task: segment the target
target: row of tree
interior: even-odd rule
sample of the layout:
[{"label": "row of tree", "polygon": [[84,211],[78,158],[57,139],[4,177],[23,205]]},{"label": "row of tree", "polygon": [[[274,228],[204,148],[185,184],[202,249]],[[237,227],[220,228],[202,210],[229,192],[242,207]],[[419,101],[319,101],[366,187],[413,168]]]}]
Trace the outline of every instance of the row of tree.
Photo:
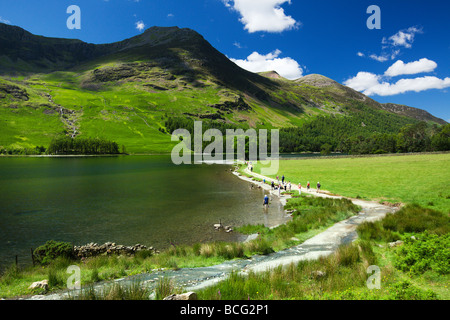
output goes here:
[{"label": "row of tree", "polygon": [[34,148],[27,148],[7,147],[0,147],[0,154],[7,155],[38,155],[45,154],[47,149],[43,146],[37,146]]},{"label": "row of tree", "polygon": [[348,130],[344,132],[326,130],[322,131],[313,125],[316,123],[310,123],[307,127],[283,129],[280,134],[280,152],[321,152],[323,153],[338,152],[352,154],[404,153],[417,152],[446,151],[450,150],[450,124],[443,126],[430,125],[425,122],[419,122],[414,124],[408,124],[402,128],[397,133],[385,132],[378,132],[369,130],[360,131]]},{"label": "row of tree", "polygon": [[81,137],[73,138],[66,136],[62,136],[53,139],[50,144],[47,150],[47,154],[57,155],[60,154],[84,154],[88,155],[97,154],[119,154],[119,145],[115,142],[100,138],[83,138]]},{"label": "row of tree", "polygon": [[[354,113],[351,117],[339,117],[331,116],[315,118],[299,127],[293,127],[280,129],[280,153],[311,152],[321,152],[325,154],[336,152],[351,154],[409,153],[414,152],[445,151],[450,150],[450,124],[440,126],[402,117],[388,113],[364,109]],[[170,118],[165,122],[166,131],[170,133],[181,128],[193,134],[194,130],[194,120],[189,118]],[[248,129],[248,124],[236,125],[213,121],[202,121],[203,134],[207,130],[213,128],[218,129],[225,137],[226,129]],[[270,131],[269,129],[268,147],[270,151]],[[248,140],[246,144],[248,152]],[[204,146],[210,142],[204,142]]]}]

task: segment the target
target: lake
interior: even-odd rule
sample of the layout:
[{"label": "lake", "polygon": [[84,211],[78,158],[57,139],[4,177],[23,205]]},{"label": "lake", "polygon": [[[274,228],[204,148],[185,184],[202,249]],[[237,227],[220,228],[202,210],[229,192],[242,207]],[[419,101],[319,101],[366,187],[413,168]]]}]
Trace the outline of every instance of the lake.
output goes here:
[{"label": "lake", "polygon": [[169,156],[121,156],[117,157],[67,157],[63,158],[33,157],[0,158],[0,268],[13,264],[17,254],[21,265],[31,263],[30,249],[35,248],[49,240],[66,241],[78,246],[92,242],[101,244],[109,241],[125,245],[143,244],[161,250],[172,245],[214,241],[240,241],[246,238],[236,232],[228,233],[214,230],[213,225],[221,220],[224,225],[238,226],[261,223],[270,226],[285,223],[288,219],[276,197],[268,211],[264,211],[262,204],[264,193],[261,189],[250,188],[250,184],[239,179],[231,173],[229,165],[174,165]]}]

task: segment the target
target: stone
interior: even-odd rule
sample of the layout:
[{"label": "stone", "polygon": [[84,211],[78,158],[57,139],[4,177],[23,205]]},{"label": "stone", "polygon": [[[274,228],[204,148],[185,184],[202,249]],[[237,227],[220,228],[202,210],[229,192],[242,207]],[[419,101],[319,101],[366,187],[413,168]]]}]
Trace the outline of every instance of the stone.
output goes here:
[{"label": "stone", "polygon": [[36,282],[35,282],[31,284],[28,288],[28,289],[32,290],[37,289],[41,289],[48,290],[48,280],[44,280]]},{"label": "stone", "polygon": [[398,240],[394,242],[390,242],[389,245],[389,247],[393,248],[394,247],[402,245],[404,242],[399,240]]},{"label": "stone", "polygon": [[185,301],[198,300],[197,295],[195,292],[187,292],[189,293],[179,294],[173,294],[169,296],[164,298],[163,300],[178,300]]}]

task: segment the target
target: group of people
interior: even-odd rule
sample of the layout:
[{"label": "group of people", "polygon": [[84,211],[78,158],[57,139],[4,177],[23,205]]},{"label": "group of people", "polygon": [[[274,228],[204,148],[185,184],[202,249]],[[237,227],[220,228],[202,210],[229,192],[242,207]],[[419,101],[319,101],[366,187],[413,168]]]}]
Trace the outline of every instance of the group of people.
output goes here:
[{"label": "group of people", "polygon": [[[320,193],[320,190],[321,186],[320,182],[317,182],[316,188],[316,193]],[[308,192],[310,191],[311,187],[310,183],[308,180],[306,188]],[[299,192],[301,195],[301,190],[302,186],[300,182],[298,186]]]},{"label": "group of people", "polygon": [[[280,184],[279,176],[275,177],[278,183],[276,186],[274,180],[272,180],[271,185],[271,190],[278,190],[278,196],[281,196],[281,190],[283,189],[286,191],[291,191],[292,186],[290,181],[286,183],[285,182],[285,176],[283,175],[281,179],[281,183]],[[265,208],[269,206],[269,199],[268,195],[265,195],[263,204]],[[321,186],[320,182],[317,182],[316,189],[316,193],[320,193]],[[309,192],[311,188],[311,184],[308,180],[306,187],[308,193]],[[298,186],[299,194],[301,195],[302,190],[302,186],[300,182]],[[265,183],[265,179],[264,178],[263,183]]]}]

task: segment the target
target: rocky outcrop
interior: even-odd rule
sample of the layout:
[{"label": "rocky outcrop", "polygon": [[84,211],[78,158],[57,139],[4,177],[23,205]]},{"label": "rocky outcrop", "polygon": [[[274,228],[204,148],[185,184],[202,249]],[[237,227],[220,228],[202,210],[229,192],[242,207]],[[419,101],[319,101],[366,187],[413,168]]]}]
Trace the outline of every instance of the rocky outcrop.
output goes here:
[{"label": "rocky outcrop", "polygon": [[80,258],[85,258],[102,255],[110,255],[114,254],[119,255],[133,255],[138,252],[143,251],[149,251],[153,254],[160,253],[155,248],[151,247],[147,247],[141,244],[137,244],[133,246],[117,245],[111,242],[109,242],[99,245],[96,243],[90,243],[86,245],[82,246],[74,246],[74,253],[75,257]]},{"label": "rocky outcrop", "polygon": [[222,103],[213,105],[210,105],[210,107],[218,109],[222,111],[235,111],[233,110],[242,111],[247,111],[251,109],[251,107],[246,103],[242,97],[240,97],[234,101],[226,101]]},{"label": "rocky outcrop", "polygon": [[11,95],[15,100],[20,100],[27,101],[29,100],[29,96],[26,90],[14,85],[12,85],[5,83],[0,83],[0,99],[5,98],[6,98],[7,95]]}]

